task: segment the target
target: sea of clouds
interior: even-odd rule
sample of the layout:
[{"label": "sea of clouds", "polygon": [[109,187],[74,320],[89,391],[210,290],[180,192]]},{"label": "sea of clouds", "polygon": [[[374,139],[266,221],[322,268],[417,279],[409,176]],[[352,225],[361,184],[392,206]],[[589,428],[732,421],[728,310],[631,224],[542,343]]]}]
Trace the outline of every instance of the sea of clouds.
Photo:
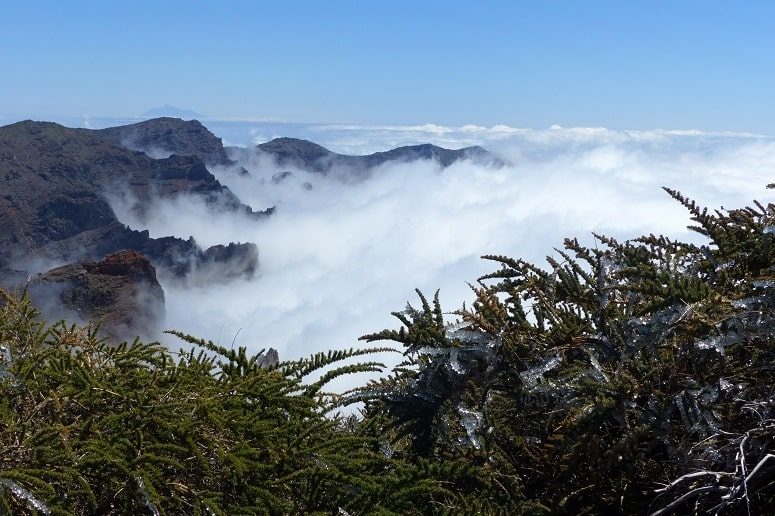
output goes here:
[{"label": "sea of clouds", "polygon": [[[229,346],[246,346],[253,351],[273,347],[287,360],[325,350],[358,347],[358,336],[400,324],[389,314],[416,300],[415,287],[430,295],[439,288],[443,306],[450,311],[473,299],[467,283],[496,268],[496,264],[479,259],[482,254],[502,254],[541,262],[570,235],[592,245],[591,231],[625,239],[656,232],[678,238],[703,241],[687,231],[688,213],[659,187],[671,186],[708,207],[741,207],[755,199],[771,203],[773,194],[764,187],[775,180],[775,139],[750,134],[689,131],[616,131],[599,128],[518,129],[504,126],[488,127],[308,125],[260,121],[204,121],[207,126],[231,145],[252,146],[277,136],[305,137],[343,154],[364,154],[416,143],[432,143],[452,149],[478,144],[499,155],[508,165],[494,168],[464,160],[442,170],[436,162],[389,163],[375,170],[366,181],[348,181],[278,166],[258,154],[241,163],[252,175],[243,177],[228,167],[211,171],[254,210],[277,206],[275,214],[263,221],[212,211],[192,197],[154,204],[145,223],[153,236],[193,237],[203,246],[232,241],[255,242],[260,250],[260,273],[252,280],[202,288],[172,283],[163,285],[167,302],[167,326]],[[131,225],[142,225],[126,210],[118,215]],[[279,183],[271,179],[285,169],[294,174]],[[181,344],[168,337],[165,341],[175,348]]]}]

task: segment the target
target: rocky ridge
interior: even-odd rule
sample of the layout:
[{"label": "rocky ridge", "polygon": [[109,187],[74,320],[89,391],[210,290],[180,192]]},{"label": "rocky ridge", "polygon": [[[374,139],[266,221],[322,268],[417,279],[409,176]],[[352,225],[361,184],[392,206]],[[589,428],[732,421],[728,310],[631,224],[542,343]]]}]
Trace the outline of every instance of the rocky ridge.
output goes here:
[{"label": "rocky ridge", "polygon": [[427,144],[400,147],[387,151],[364,155],[347,155],[335,153],[324,147],[308,140],[282,137],[258,145],[255,150],[271,157],[278,166],[294,167],[312,172],[326,174],[335,169],[346,171],[352,175],[364,177],[371,170],[387,162],[408,162],[420,160],[435,160],[443,169],[460,160],[468,160],[502,167],[503,161],[482,147],[475,146],[454,150]]},{"label": "rocky ridge", "polygon": [[221,139],[213,134],[197,120],[182,120],[178,118],[162,117],[143,121],[133,124],[102,129],[94,131],[106,141],[128,149],[142,151],[156,157],[167,157],[172,154],[187,156],[195,156],[208,165],[228,165],[235,164],[228,158]]},{"label": "rocky ridge", "polygon": [[[435,159],[444,168],[463,158],[498,166],[501,160],[479,146],[450,151],[430,144],[401,147],[364,156],[340,155],[312,142],[291,138],[278,138],[251,149],[230,148],[197,121],[165,117],[99,130],[68,128],[55,123],[26,121],[0,127],[0,286],[32,285],[40,300],[58,300],[59,307],[86,319],[99,318],[106,322],[112,336],[125,335],[145,328],[134,320],[121,320],[118,314],[131,308],[126,298],[133,282],[151,285],[151,306],[163,305],[163,294],[155,276],[201,285],[252,277],[258,269],[258,249],[254,243],[230,243],[203,249],[194,240],[171,237],[152,238],[144,228],[130,228],[118,220],[110,202],[120,198],[130,203],[132,212],[142,221],[154,199],[196,195],[214,210],[226,210],[256,219],[271,215],[273,208],[256,212],[216,179],[207,167],[228,167],[240,174],[249,174],[233,160],[253,151],[269,155],[279,166],[290,166],[325,175],[333,171],[344,172],[359,180],[367,177],[371,170],[385,163]],[[145,327],[153,327],[151,315],[138,311]],[[283,171],[271,179],[277,184],[292,174]],[[137,275],[134,270],[145,270],[145,262],[154,272]],[[106,288],[116,288],[116,296],[108,295]],[[116,263],[135,264],[121,269]],[[121,275],[106,273],[122,269]]]},{"label": "rocky ridge", "polygon": [[[225,156],[222,143],[197,122],[185,122],[163,119],[156,125],[151,122],[141,126],[147,131],[138,141],[150,144],[158,135],[158,145],[170,145],[179,153],[158,159],[119,144],[122,131],[134,132],[138,129],[107,131],[68,128],[54,123],[26,121],[0,127],[0,286],[15,288],[32,280],[37,298],[52,301],[58,299],[62,308],[93,317],[102,316],[118,307],[124,307],[122,289],[139,280],[136,275],[122,276],[122,284],[89,278],[106,276],[88,264],[99,263],[107,255],[126,250],[141,254],[155,267],[151,284],[156,281],[156,268],[161,277],[202,284],[219,283],[241,277],[251,277],[258,269],[258,249],[254,243],[230,243],[203,249],[194,240],[172,237],[152,238],[144,228],[130,228],[119,221],[109,201],[113,197],[129,199],[140,221],[154,199],[188,195],[200,197],[214,210],[225,210],[260,219],[269,212],[255,212],[210,173],[204,160],[218,160]],[[117,288],[117,297],[107,295],[103,285]],[[61,297],[64,290],[75,305],[75,311]],[[150,318],[142,316],[143,325],[136,325],[135,330],[145,329]],[[137,318],[125,322],[129,332]],[[108,319],[112,328],[124,323]],[[114,337],[122,332],[110,331]],[[193,151],[202,146],[198,155]]]}]

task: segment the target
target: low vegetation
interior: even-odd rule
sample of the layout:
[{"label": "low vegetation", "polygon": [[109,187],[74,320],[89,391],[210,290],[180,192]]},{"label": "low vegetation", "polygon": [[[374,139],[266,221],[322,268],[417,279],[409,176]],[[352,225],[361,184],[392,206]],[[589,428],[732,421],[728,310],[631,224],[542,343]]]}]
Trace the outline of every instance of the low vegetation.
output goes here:
[{"label": "low vegetation", "polygon": [[[157,344],[136,342],[109,347],[92,329],[41,322],[27,298],[4,294],[0,316],[0,513],[85,514],[410,514],[414,513],[489,514],[754,514],[775,507],[775,206],[756,204],[742,209],[708,212],[677,192],[667,191],[689,211],[705,245],[693,245],[650,234],[624,243],[598,235],[592,248],[570,239],[541,267],[515,258],[486,256],[500,267],[472,285],[477,301],[450,314],[444,313],[437,296],[394,314],[402,326],[362,337],[369,342],[390,341],[407,359],[388,376],[341,395],[325,394],[325,383],[343,374],[383,369],[382,363],[351,361],[386,348],[321,353],[300,361],[267,364],[262,353],[252,356],[177,333],[193,350],[174,352]],[[332,416],[339,406],[362,401],[362,417]],[[308,379],[323,370],[320,380]]]}]

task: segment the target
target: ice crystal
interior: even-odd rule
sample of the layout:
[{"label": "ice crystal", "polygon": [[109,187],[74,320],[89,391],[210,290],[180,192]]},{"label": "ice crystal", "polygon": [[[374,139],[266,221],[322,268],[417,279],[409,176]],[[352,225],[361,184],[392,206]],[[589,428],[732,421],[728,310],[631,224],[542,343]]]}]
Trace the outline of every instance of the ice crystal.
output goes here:
[{"label": "ice crystal", "polygon": [[51,512],[47,505],[15,481],[7,478],[0,478],[0,490],[7,490],[17,497],[25,502],[28,508],[32,509],[42,514],[47,515],[51,514]]},{"label": "ice crystal", "polygon": [[708,350],[712,349],[723,355],[725,354],[725,347],[738,342],[737,336],[728,334],[726,335],[709,337],[709,338],[696,341],[694,344],[697,349]]},{"label": "ice crystal", "polygon": [[734,388],[734,384],[731,382],[723,378],[719,378],[719,387],[721,391],[726,393]]},{"label": "ice crystal", "polygon": [[558,356],[554,356],[545,360],[538,365],[520,373],[519,375],[525,387],[529,389],[537,386],[543,375],[558,366],[563,360]]},{"label": "ice crystal", "polygon": [[590,352],[589,355],[590,362],[594,370],[591,372],[591,376],[597,380],[608,382],[608,377],[604,372],[599,362],[597,357],[594,353]]},{"label": "ice crystal", "polygon": [[482,413],[477,411],[466,408],[461,405],[457,407],[460,423],[466,431],[468,439],[473,446],[477,449],[481,449],[481,443],[476,433],[481,426],[483,421],[483,417]]},{"label": "ice crystal", "polygon": [[450,351],[449,358],[449,365],[452,370],[457,374],[461,375],[465,373],[465,369],[461,364],[459,360],[459,349],[454,348]]},{"label": "ice crystal", "polygon": [[12,364],[12,356],[9,348],[5,346],[0,346],[0,379],[7,378],[11,380],[12,384],[18,383],[18,381],[15,375],[8,370]]},{"label": "ice crystal", "polygon": [[146,488],[143,479],[139,476],[133,476],[142,497],[143,504],[148,510],[152,516],[159,516],[160,514],[158,509],[151,499],[150,494]]}]

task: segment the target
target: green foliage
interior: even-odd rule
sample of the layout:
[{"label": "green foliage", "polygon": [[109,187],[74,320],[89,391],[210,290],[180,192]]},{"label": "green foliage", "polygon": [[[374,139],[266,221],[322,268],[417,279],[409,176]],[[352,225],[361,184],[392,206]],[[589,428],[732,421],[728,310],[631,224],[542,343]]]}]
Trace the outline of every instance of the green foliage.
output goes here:
[{"label": "green foliage", "polygon": [[[136,342],[112,346],[96,337],[96,331],[58,323],[49,327],[36,320],[37,313],[26,298],[20,300],[6,295],[0,314],[0,341],[3,353],[0,365],[0,507],[13,514],[38,507],[38,511],[54,514],[268,514],[329,512],[344,509],[407,507],[407,500],[388,493],[380,479],[393,471],[372,438],[345,428],[342,418],[324,416],[327,407],[314,394],[339,372],[331,372],[308,386],[299,379],[321,367],[365,353],[361,351],[337,352],[272,367],[259,367],[261,353],[249,357],[244,349],[230,350],[180,334],[182,338],[204,349],[173,354],[157,344]],[[430,498],[444,492],[439,483],[416,473]],[[374,370],[375,364],[345,366],[346,371]]]},{"label": "green foliage", "polygon": [[480,465],[479,477],[501,504],[516,500],[536,500],[555,514],[672,512],[731,513],[762,510],[775,505],[775,421],[772,417],[772,396],[775,391],[775,255],[772,205],[709,213],[675,191],[666,190],[692,214],[693,229],[710,240],[707,245],[698,246],[651,235],[624,242],[597,235],[592,249],[570,238],[543,269],[522,260],[501,256],[484,256],[501,267],[471,286],[477,298],[472,308],[455,311],[458,323],[444,324],[437,297],[433,307],[420,295],[422,308],[394,314],[404,326],[362,337],[367,341],[390,340],[403,344],[408,361],[393,375],[359,391],[368,400],[366,414],[380,425],[380,432],[390,435],[408,458]]},{"label": "green foliage", "polygon": [[[701,246],[650,235],[623,242],[596,234],[593,248],[569,238],[544,267],[504,256],[484,256],[500,267],[471,285],[476,302],[450,314],[442,311],[438,291],[431,301],[418,291],[420,304],[393,314],[402,326],[363,336],[362,340],[397,342],[406,359],[388,375],[341,395],[323,392],[328,382],[347,374],[382,371],[383,364],[363,357],[396,350],[391,347],[341,350],[275,364],[262,352],[250,356],[246,348],[230,349],[178,332],[171,332],[193,347],[174,353],[154,342],[111,345],[99,339],[95,329],[40,322],[28,299],[4,294],[0,307],[0,514],[284,514],[288,513],[411,514],[707,514],[763,513],[775,503],[775,207],[763,205],[711,213],[673,190],[666,191],[689,210],[694,229],[709,241]],[[353,402],[364,402],[361,417],[337,415],[334,410]]]}]

